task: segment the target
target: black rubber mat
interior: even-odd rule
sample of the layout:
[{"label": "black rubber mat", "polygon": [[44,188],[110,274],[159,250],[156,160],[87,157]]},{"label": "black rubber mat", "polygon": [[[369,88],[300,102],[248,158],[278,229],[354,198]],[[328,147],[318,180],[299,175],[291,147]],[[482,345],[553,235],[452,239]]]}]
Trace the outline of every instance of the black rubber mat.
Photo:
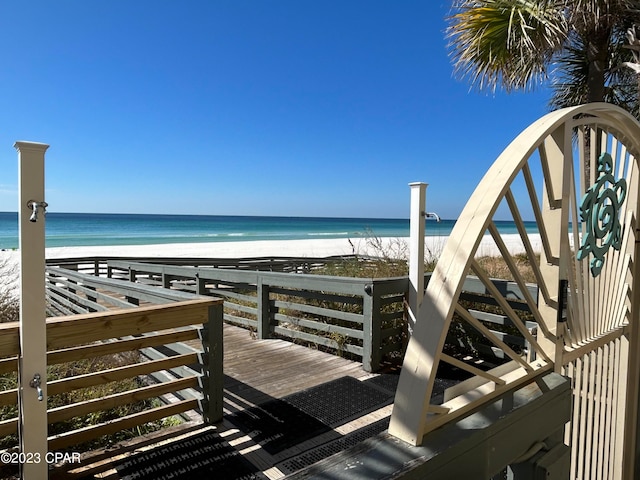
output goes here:
[{"label": "black rubber mat", "polygon": [[382,389],[390,394],[394,395],[398,385],[399,378],[399,374],[382,374],[368,379],[363,382],[364,384]]},{"label": "black rubber mat", "polygon": [[208,431],[180,441],[128,457],[115,466],[121,480],[168,480],[209,479],[214,478],[222,480],[259,480],[268,478],[236,451],[214,431]]},{"label": "black rubber mat", "polygon": [[[376,388],[395,396],[399,380],[399,374],[383,374],[370,378],[362,382],[371,387]],[[442,404],[444,391],[448,388],[460,382],[461,380],[457,378],[438,378],[435,379],[431,400],[432,404]]]},{"label": "black rubber mat", "polygon": [[332,426],[338,426],[352,419],[377,409],[392,402],[393,394],[367,385],[363,382],[347,376],[326,383],[297,393],[284,398],[285,401],[326,424]]},{"label": "black rubber mat", "polygon": [[268,453],[274,455],[284,450],[331,430],[329,426],[317,419],[286,402],[281,400],[272,400],[258,406],[229,415],[227,419],[242,431],[246,433]]},{"label": "black rubber mat", "polygon": [[323,444],[315,448],[277,464],[276,467],[283,473],[287,475],[313,464],[323,459],[352,447],[386,430],[389,424],[389,418],[387,417],[346,435],[338,439]]}]

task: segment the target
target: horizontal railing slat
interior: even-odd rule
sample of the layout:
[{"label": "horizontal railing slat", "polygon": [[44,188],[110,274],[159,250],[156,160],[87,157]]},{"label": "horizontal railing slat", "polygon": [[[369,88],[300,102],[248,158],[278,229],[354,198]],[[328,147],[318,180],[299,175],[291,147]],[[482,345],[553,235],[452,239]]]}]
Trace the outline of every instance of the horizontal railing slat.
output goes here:
[{"label": "horizontal railing slat", "polygon": [[19,322],[8,322],[6,323],[0,323],[0,357],[7,357],[19,355],[20,349]]},{"label": "horizontal railing slat", "polygon": [[128,351],[135,351],[143,348],[152,346],[163,345],[169,342],[195,340],[199,339],[197,329],[192,328],[184,330],[163,333],[152,333],[129,339],[113,341],[75,347],[52,351],[47,354],[47,363],[51,365],[69,362],[85,358],[89,358],[115,354]]},{"label": "horizontal railing slat", "polygon": [[54,395],[77,389],[84,388],[110,382],[122,380],[150,373],[161,370],[167,370],[182,365],[196,363],[198,362],[198,357],[195,353],[165,358],[165,359],[134,364],[86,374],[48,382],[47,386],[49,395]]},{"label": "horizontal railing slat", "polygon": [[308,319],[303,319],[296,317],[292,317],[281,314],[275,314],[274,319],[278,322],[277,325],[289,324],[300,327],[313,329],[320,333],[330,334],[333,333],[356,339],[363,339],[364,337],[363,331],[316,321]]},{"label": "horizontal railing slat", "polygon": [[13,435],[18,435],[18,417],[0,421],[0,437],[4,436]]},{"label": "horizontal railing slat", "polygon": [[121,406],[160,396],[169,393],[178,391],[187,388],[195,388],[199,385],[196,377],[187,377],[164,383],[147,386],[136,389],[110,395],[101,398],[89,400],[82,402],[51,409],[48,412],[48,423],[51,424],[95,412],[112,409]]},{"label": "horizontal railing slat", "polygon": [[181,292],[149,286],[102,277],[92,276],[68,270],[55,267],[47,267],[47,274],[54,276],[59,276],[78,280],[85,285],[102,288],[124,295],[147,300],[154,303],[167,302],[173,302],[193,299],[193,295]]},{"label": "horizontal railing slat", "polygon": [[62,277],[53,277],[49,276],[47,279],[47,289],[55,288],[58,292],[61,287],[57,284],[62,284],[67,290],[70,289],[82,292],[86,295],[103,301],[112,305],[113,306],[123,308],[130,308],[131,304],[123,300],[121,300],[105,294],[95,289],[68,280]]},{"label": "horizontal railing slat", "polygon": [[[252,296],[250,295],[238,293],[230,289],[209,289],[208,292],[213,295],[217,295],[225,297],[225,299],[232,299],[237,301],[241,301],[249,303],[256,303],[257,299],[255,295]],[[256,291],[255,285],[252,291]]]},{"label": "horizontal railing slat", "polygon": [[18,392],[17,388],[15,389],[5,390],[0,393],[0,406],[17,405],[18,401]]},{"label": "horizontal railing slat", "polygon": [[13,372],[17,372],[18,366],[18,360],[17,356],[12,358],[7,358],[0,360],[0,374],[8,373]]},{"label": "horizontal railing slat", "polygon": [[239,325],[250,328],[255,329],[257,328],[257,319],[251,319],[243,317],[240,317],[224,313],[224,321],[235,325]]},{"label": "horizontal railing slat", "polygon": [[273,306],[279,309],[284,309],[301,312],[308,313],[315,315],[346,321],[362,325],[364,321],[364,318],[362,314],[347,312],[336,309],[332,309],[288,301],[282,301],[276,300],[272,302]]},{"label": "horizontal railing slat", "polygon": [[91,301],[80,296],[72,293],[70,291],[62,289],[56,286],[49,286],[47,294],[49,300],[52,300],[59,304],[71,309],[77,313],[87,313],[93,311],[107,311],[108,308],[95,302]]},{"label": "horizontal railing slat", "polygon": [[358,305],[362,305],[362,296],[364,292],[360,292],[359,296],[346,296],[344,295],[327,293],[323,291],[307,290],[283,288],[277,285],[269,285],[269,290],[272,294],[297,297],[303,299],[339,303]]},{"label": "horizontal railing slat", "polygon": [[87,427],[51,437],[49,439],[49,447],[50,451],[56,451],[94,439],[104,435],[113,434],[121,430],[131,428],[147,423],[197,408],[198,404],[197,400],[192,399],[175,402],[171,404],[151,409],[109,421],[109,422]]},{"label": "horizontal railing slat", "polygon": [[327,347],[336,349],[362,356],[363,352],[363,348],[359,346],[347,344],[339,345],[336,341],[304,332],[289,329],[278,326],[274,326],[273,331],[278,334],[302,340]]},{"label": "horizontal railing slat", "polygon": [[140,334],[160,330],[205,323],[209,320],[207,306],[213,305],[214,301],[201,299],[167,305],[154,305],[116,312],[98,312],[80,316],[58,317],[47,320],[47,341],[48,349],[55,349],[117,337]]},{"label": "horizontal railing slat", "polygon": [[251,314],[252,316],[256,316],[258,311],[256,306],[252,306],[254,307],[233,303],[227,302],[225,306],[229,312],[230,311],[241,312]]},{"label": "horizontal railing slat", "polygon": [[228,281],[240,283],[257,284],[259,276],[268,284],[273,284],[282,287],[318,290],[336,293],[356,295],[361,294],[366,280],[344,277],[336,277],[321,275],[292,275],[288,273],[223,269],[160,265],[155,265],[133,262],[107,261],[108,266],[125,267],[137,272],[168,274],[185,278],[195,278],[196,273],[199,279],[223,282]]}]

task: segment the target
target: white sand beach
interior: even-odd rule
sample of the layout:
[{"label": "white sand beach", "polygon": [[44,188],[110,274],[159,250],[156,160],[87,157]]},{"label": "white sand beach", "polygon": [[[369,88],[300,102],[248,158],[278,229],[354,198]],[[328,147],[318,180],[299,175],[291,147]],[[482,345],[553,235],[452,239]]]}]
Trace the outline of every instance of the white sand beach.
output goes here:
[{"label": "white sand beach", "polygon": [[[241,258],[262,257],[321,257],[352,254],[373,255],[380,252],[364,239],[312,239],[310,240],[218,242],[115,246],[91,246],[46,248],[46,258],[51,259],[74,257],[101,256],[179,257]],[[438,257],[443,250],[448,237],[443,236],[425,237],[425,257]],[[408,251],[408,238],[381,238],[382,250],[406,255]],[[493,256],[500,254],[490,236],[485,236],[477,251],[477,256]],[[503,239],[512,254],[525,252],[520,237],[515,235],[503,235]],[[539,234],[529,235],[534,250],[541,251],[541,242]],[[14,251],[9,253],[18,254]]]},{"label": "white sand beach", "polygon": [[[381,250],[385,251],[395,258],[408,255],[409,238],[380,238],[381,249],[372,248],[365,239],[321,239],[274,241],[253,241],[135,245],[113,246],[83,246],[46,248],[46,259],[74,258],[98,256],[105,257],[113,256],[126,257],[180,257],[225,258],[288,257],[300,257],[313,258],[354,254],[367,255],[379,255]],[[425,237],[425,260],[432,260],[438,258],[443,250],[448,236]],[[499,251],[491,237],[487,235],[483,239],[478,248],[476,256],[499,256]],[[503,235],[503,240],[512,254],[523,253],[524,249],[519,235]],[[0,265],[18,266],[20,258],[17,250],[0,251]],[[534,252],[542,251],[540,234],[530,234],[529,236]],[[17,284],[4,287],[11,289],[17,287]]]}]

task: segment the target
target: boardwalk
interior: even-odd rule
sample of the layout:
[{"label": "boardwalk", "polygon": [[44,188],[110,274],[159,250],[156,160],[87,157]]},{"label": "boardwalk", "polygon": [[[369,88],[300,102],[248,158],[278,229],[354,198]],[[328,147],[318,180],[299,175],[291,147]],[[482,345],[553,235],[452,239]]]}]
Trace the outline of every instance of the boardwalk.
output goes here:
[{"label": "boardwalk", "polygon": [[214,428],[206,427],[197,420],[169,429],[165,434],[130,442],[129,447],[96,452],[83,458],[82,465],[66,472],[59,468],[50,478],[128,478],[135,479],[182,478],[206,478],[213,473],[217,479],[280,478],[378,433],[386,428],[397,376],[392,374],[377,375],[365,373],[361,364],[278,339],[257,340],[245,329],[224,325],[224,371],[225,375],[224,420]]}]

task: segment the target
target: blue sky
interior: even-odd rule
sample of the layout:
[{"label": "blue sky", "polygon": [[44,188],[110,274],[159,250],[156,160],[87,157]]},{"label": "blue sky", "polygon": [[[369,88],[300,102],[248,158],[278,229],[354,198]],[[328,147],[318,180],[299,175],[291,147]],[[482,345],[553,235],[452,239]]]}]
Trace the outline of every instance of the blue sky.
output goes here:
[{"label": "blue sky", "polygon": [[52,212],[89,212],[369,217],[408,218],[410,181],[427,182],[427,207],[445,218],[456,218],[489,165],[519,132],[547,111],[548,92],[493,95],[471,91],[468,84],[454,79],[444,36],[450,2],[415,0],[322,0],[192,0],[183,2],[164,0],[38,1],[4,0],[0,6],[0,211],[17,211],[17,154],[12,145],[19,139],[51,144],[46,156],[46,199]]}]

